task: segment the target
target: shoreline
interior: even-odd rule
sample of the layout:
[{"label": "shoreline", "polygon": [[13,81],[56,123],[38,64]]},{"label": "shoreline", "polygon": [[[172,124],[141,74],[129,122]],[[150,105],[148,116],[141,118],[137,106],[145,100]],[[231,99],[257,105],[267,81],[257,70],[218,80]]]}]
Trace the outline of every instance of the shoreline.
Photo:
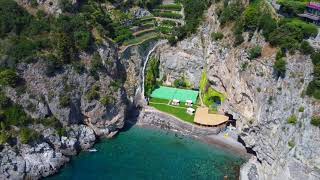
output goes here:
[{"label": "shoreline", "polygon": [[189,134],[184,134],[180,132],[175,130],[163,129],[157,126],[150,125],[144,124],[136,124],[132,126],[132,127],[136,126],[142,128],[158,130],[162,130],[169,131],[173,133],[177,133],[185,137],[194,139],[210,145],[215,146],[213,147],[232,154],[234,153],[242,158],[246,160],[249,160],[252,156],[251,154],[247,153],[247,152],[244,146],[240,143],[230,139],[227,139],[227,141],[222,141],[221,138],[224,138],[222,134],[203,136],[196,136]]},{"label": "shoreline", "polygon": [[[136,122],[128,121],[126,122],[129,123],[133,126],[137,126],[143,128],[157,129],[169,131],[175,133],[198,140],[202,142],[213,146],[227,152],[238,155],[242,158],[249,160],[253,155],[249,154],[244,146],[234,138],[228,136],[224,136],[225,131],[219,129],[219,131],[215,130],[212,128],[206,128],[198,127],[192,124],[188,123],[187,127],[185,122],[183,122],[175,117],[168,115],[167,114],[149,107],[145,107],[141,112]],[[199,131],[204,131],[200,133]]]}]

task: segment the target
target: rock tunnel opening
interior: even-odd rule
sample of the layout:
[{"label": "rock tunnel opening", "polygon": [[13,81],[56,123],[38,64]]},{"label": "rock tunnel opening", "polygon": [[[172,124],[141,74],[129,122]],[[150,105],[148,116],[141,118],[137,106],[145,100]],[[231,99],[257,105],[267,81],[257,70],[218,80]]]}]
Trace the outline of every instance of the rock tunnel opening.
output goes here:
[{"label": "rock tunnel opening", "polygon": [[231,126],[230,125],[234,127],[236,127],[236,119],[234,119],[233,115],[227,112],[223,113],[225,114],[225,116],[229,117],[229,122],[228,120],[227,126]]},{"label": "rock tunnel opening", "polygon": [[[239,134],[237,141],[241,143],[245,148],[247,152],[248,153],[254,155],[256,157],[257,157],[257,153],[252,149],[254,148],[246,147],[246,145],[244,141],[240,136]],[[259,163],[260,162],[261,164],[261,160],[258,158],[257,159]]]}]

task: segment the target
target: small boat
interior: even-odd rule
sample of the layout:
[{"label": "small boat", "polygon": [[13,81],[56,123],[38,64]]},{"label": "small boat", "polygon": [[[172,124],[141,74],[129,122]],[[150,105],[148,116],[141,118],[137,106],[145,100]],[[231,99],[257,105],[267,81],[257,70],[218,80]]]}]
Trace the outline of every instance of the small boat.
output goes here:
[{"label": "small boat", "polygon": [[92,149],[88,149],[88,152],[97,152],[97,149],[93,148]]}]

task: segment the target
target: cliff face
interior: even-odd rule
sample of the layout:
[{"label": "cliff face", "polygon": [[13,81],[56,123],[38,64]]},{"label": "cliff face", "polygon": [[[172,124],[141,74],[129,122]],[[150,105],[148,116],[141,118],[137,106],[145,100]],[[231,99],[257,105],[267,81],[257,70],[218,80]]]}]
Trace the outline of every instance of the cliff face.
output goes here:
[{"label": "cliff face", "polygon": [[[217,90],[226,94],[227,99],[219,110],[231,114],[237,121],[237,131],[247,147],[252,149],[257,155],[246,164],[242,171],[242,179],[315,179],[319,178],[320,159],[319,150],[320,129],[310,125],[311,116],[315,113],[319,113],[319,104],[311,99],[304,96],[304,91],[311,79],[313,66],[309,57],[298,54],[287,55],[287,70],[285,79],[275,79],[273,71],[273,64],[275,60],[276,49],[269,46],[257,31],[249,41],[248,35],[244,35],[246,40],[240,47],[233,47],[231,33],[227,26],[222,29],[217,19],[214,5],[208,11],[205,21],[197,34],[181,42],[175,47],[166,46],[159,49],[156,53],[160,60],[161,74],[166,74],[169,85],[177,78],[185,77],[194,87],[198,86],[202,71],[206,71],[211,86]],[[247,50],[257,45],[263,47],[262,56],[254,60],[249,60]],[[211,40],[211,32],[223,31],[225,38],[220,41]],[[298,122],[294,125],[287,123],[287,119],[293,115],[297,116]]]},{"label": "cliff face", "polygon": [[[82,150],[88,150],[95,142],[98,136],[110,137],[114,135],[123,127],[126,109],[126,96],[125,91],[122,86],[122,79],[125,79],[125,74],[121,63],[118,58],[116,49],[110,43],[104,42],[104,44],[99,46],[95,50],[99,55],[105,71],[99,71],[96,78],[91,75],[89,69],[92,58],[90,54],[81,54],[81,60],[85,65],[83,72],[76,71],[74,67],[70,65],[65,66],[53,75],[48,76],[46,73],[45,59],[29,64],[19,64],[17,68],[19,75],[22,79],[24,85],[17,88],[6,87],[5,91],[6,95],[15,103],[22,106],[25,112],[38,122],[28,126],[39,134],[40,139],[27,145],[18,142],[14,142],[0,146],[0,179],[20,179],[27,178],[36,179],[50,175],[56,172],[63,164],[69,160],[69,156],[75,155]],[[62,136],[55,128],[42,125],[45,117],[55,117],[64,126],[65,132]],[[100,87],[96,90],[101,99],[89,99],[88,95],[95,87]],[[108,105],[101,102],[102,97],[109,97]],[[68,101],[66,105],[62,102],[64,98]]]}]

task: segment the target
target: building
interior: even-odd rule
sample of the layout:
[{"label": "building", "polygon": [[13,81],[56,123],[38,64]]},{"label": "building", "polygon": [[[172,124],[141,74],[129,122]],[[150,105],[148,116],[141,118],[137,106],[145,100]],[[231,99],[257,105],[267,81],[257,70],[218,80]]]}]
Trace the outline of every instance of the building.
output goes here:
[{"label": "building", "polygon": [[189,107],[193,106],[193,104],[192,100],[186,100],[186,101],[185,105],[187,106],[191,106]]},{"label": "building", "polygon": [[302,14],[297,15],[302,18],[306,21],[311,22],[315,24],[320,25],[320,3],[313,2],[309,2],[311,3],[308,3],[306,7],[306,11]]},{"label": "building", "polygon": [[171,104],[175,106],[179,106],[180,102],[181,101],[177,99],[173,99]]},{"label": "building", "polygon": [[187,108],[187,113],[191,115],[193,115],[195,111],[195,109],[191,108]]}]

